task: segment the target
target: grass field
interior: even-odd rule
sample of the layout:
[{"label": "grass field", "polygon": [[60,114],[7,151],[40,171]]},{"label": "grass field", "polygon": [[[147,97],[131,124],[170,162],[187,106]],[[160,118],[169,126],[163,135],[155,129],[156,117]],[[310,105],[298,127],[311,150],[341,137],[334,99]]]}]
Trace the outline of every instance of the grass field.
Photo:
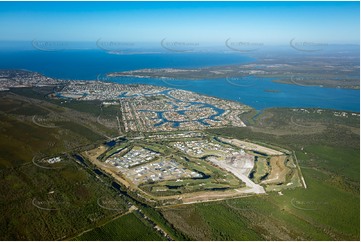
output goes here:
[{"label": "grass field", "polygon": [[83,234],[75,239],[76,240],[89,241],[87,240],[118,241],[135,241],[164,240],[150,225],[145,223],[132,213],[130,213],[114,220],[110,222],[103,226],[94,229],[90,231]]},{"label": "grass field", "polygon": [[359,155],[359,150],[348,147],[336,147],[320,145],[315,145],[311,146],[306,146],[303,151],[298,152],[297,154],[302,165],[304,165],[303,162],[304,162],[309,166],[325,170],[329,170],[340,175],[351,179],[355,181],[359,181],[360,176],[359,172],[360,168],[360,163],[357,158]]}]

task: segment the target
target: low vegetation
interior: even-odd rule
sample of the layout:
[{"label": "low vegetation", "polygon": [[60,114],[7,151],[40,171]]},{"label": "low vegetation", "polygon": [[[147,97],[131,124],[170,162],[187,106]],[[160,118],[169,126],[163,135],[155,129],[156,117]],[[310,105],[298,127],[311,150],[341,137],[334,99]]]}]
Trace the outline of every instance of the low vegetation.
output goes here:
[{"label": "low vegetation", "polygon": [[[249,126],[245,128],[227,128],[206,130],[210,135],[245,139],[254,142],[272,144],[294,152],[308,188],[290,188],[279,191],[269,191],[267,195],[260,195],[214,202],[184,205],[167,206],[155,208],[148,206],[130,190],[127,195],[119,196],[119,192],[111,188],[111,178],[96,174],[90,164],[84,166],[71,157],[74,153],[99,146],[107,140],[106,135],[119,136],[118,129],[111,123],[96,122],[101,112],[98,103],[81,103],[65,104],[58,100],[49,100],[46,95],[52,90],[44,88],[20,88],[15,90],[0,93],[0,199],[2,219],[0,221],[0,239],[5,240],[62,240],[66,239],[87,240],[162,240],[166,238],[162,233],[154,229],[155,224],[173,239],[182,240],[359,240],[360,228],[360,182],[359,178],[360,158],[359,116],[346,112],[347,116],[338,116],[339,111],[327,110],[317,114],[317,109],[308,109],[309,113],[290,109],[268,109],[259,114],[255,111],[242,115]],[[47,165],[48,169],[34,165],[43,157],[51,157],[60,153],[63,159],[58,166]],[[269,171],[266,159],[256,167],[255,179],[259,180]],[[104,108],[100,121],[111,118],[117,111]],[[56,128],[43,127],[33,122],[34,114],[41,124],[55,124]],[[170,151],[153,144],[152,148],[164,153]],[[133,204],[138,210],[127,213]],[[46,117],[58,117],[46,123]],[[106,209],[100,205],[112,205]]]}]

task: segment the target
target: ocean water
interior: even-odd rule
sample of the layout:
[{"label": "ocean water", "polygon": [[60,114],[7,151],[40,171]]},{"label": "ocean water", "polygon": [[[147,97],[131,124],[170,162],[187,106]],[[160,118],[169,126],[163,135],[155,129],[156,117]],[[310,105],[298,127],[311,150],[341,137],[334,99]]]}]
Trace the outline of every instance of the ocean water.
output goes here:
[{"label": "ocean water", "polygon": [[0,51],[0,69],[25,69],[39,72],[50,77],[66,79],[87,80],[96,80],[98,75],[103,75],[110,72],[123,71],[147,68],[192,68],[210,66],[233,64],[239,64],[252,61],[254,59],[235,53],[231,54],[213,53],[206,53],[202,54],[192,53],[171,53],[147,54],[129,54],[125,55],[119,54],[109,54],[100,50],[78,50],[56,51],[47,51],[30,50],[26,51]]},{"label": "ocean water", "polygon": [[220,65],[251,63],[254,59],[239,54],[205,53],[173,53],[116,55],[97,50],[63,51],[50,52],[49,51],[0,51],[0,69],[25,69],[39,72],[45,75],[56,78],[79,80],[102,80],[125,84],[140,83],[182,89],[230,100],[238,101],[259,110],[274,107],[288,107],[321,108],[342,110],[360,112],[360,91],[356,90],[295,85],[276,83],[269,78],[248,77],[244,78],[227,78],[195,81],[149,78],[108,78],[104,75],[110,72],[150,68],[191,68]]}]

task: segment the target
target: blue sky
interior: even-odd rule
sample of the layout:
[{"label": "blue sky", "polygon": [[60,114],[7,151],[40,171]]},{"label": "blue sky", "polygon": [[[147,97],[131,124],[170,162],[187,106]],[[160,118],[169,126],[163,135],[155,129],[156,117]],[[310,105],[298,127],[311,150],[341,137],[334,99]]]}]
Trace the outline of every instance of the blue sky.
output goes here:
[{"label": "blue sky", "polygon": [[331,44],[335,43],[344,44],[358,44],[360,32],[359,13],[359,2],[196,2],[101,2],[0,2],[0,41],[28,41],[36,39],[41,40],[64,41],[95,41],[100,38],[117,41],[148,42],[158,42],[163,39],[178,41],[189,41],[207,43],[222,43],[229,38],[233,40],[265,43],[270,44],[288,44],[292,38],[304,41],[321,42]]}]

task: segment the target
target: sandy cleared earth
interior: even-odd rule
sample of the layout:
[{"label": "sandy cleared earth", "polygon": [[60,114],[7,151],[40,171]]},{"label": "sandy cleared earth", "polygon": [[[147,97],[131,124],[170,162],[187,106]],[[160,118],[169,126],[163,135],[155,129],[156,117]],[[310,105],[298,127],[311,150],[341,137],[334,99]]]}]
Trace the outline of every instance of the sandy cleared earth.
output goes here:
[{"label": "sandy cleared earth", "polygon": [[265,193],[265,191],[263,187],[257,184],[250,180],[248,176],[254,166],[254,162],[253,159],[242,158],[234,160],[229,160],[227,159],[223,161],[218,159],[214,157],[209,157],[209,161],[222,168],[230,172],[243,181],[246,185],[246,189],[240,189],[238,190],[242,190],[243,193],[257,193],[255,194]]}]

